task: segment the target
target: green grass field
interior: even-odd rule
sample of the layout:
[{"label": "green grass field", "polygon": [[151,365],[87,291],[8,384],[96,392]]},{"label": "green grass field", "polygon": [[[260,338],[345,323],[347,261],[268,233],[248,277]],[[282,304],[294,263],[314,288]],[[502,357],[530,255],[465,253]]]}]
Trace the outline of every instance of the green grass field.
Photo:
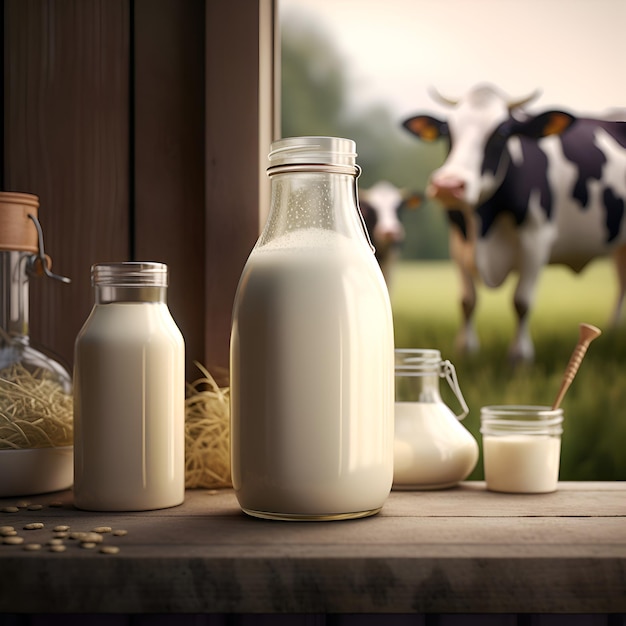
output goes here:
[{"label": "green grass field", "polygon": [[[562,480],[626,480],[626,388],[623,371],[626,360],[626,324],[624,320],[616,330],[606,327],[617,296],[617,281],[610,260],[595,261],[578,276],[565,267],[551,266],[543,270],[531,318],[531,332],[535,345],[536,356],[533,364],[514,367],[508,362],[507,351],[515,330],[512,296],[516,279],[512,275],[501,288],[492,291],[480,285],[475,320],[481,343],[480,353],[472,355],[459,354],[455,349],[455,338],[461,322],[459,299],[459,280],[452,262],[403,261],[396,267],[391,290],[397,348],[436,348],[455,365],[460,385],[471,412],[463,422],[481,444],[479,429],[480,406],[491,404],[551,404],[557,394],[563,372],[578,338],[578,322],[587,322],[602,328],[603,334],[592,343],[579,371],[562,404],[565,415],[560,476]],[[456,412],[457,406],[443,379],[440,387],[444,398]],[[483,479],[482,456],[470,479]]]}]

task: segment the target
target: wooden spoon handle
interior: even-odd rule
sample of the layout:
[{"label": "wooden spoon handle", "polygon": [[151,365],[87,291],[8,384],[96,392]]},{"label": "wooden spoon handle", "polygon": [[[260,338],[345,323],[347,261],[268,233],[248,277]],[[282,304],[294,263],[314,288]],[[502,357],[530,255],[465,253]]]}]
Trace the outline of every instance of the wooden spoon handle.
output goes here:
[{"label": "wooden spoon handle", "polygon": [[562,400],[567,390],[571,384],[581,364],[590,343],[602,333],[599,328],[582,322],[580,325],[579,340],[571,356],[563,377],[560,388],[555,401],[552,406],[553,410],[559,407]]}]

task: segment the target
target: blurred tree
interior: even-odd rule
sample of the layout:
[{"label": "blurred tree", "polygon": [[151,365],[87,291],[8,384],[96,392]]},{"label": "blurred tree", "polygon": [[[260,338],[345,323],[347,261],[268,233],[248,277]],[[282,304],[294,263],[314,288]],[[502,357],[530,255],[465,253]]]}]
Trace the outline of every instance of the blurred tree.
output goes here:
[{"label": "blurred tree", "polygon": [[[281,114],[282,136],[321,135],[347,137],[357,141],[358,161],[363,171],[359,183],[360,188],[367,188],[384,179],[409,192],[423,192],[429,173],[442,163],[445,155],[443,146],[429,146],[417,141],[401,128],[401,120],[395,118],[387,107],[381,104],[359,103],[358,111],[349,104],[350,77],[347,67],[331,38],[316,23],[297,14],[289,14],[281,23],[282,64],[281,69]],[[407,232],[402,254],[406,258],[420,258],[437,259],[448,257],[446,222],[440,208],[426,202],[416,211],[406,212],[401,216]]]}]

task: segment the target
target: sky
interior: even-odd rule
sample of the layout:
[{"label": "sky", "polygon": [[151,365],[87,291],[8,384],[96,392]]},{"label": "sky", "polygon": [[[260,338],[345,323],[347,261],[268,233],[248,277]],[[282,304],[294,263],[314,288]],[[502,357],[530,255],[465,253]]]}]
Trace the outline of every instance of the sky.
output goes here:
[{"label": "sky", "polygon": [[451,98],[457,98],[474,84],[488,82],[496,85],[513,98],[522,97],[539,88],[542,94],[529,109],[562,108],[579,113],[599,113],[626,107],[626,68],[626,0],[278,0],[281,15],[299,11],[331,32],[340,56],[345,60],[352,83],[351,93],[354,103],[385,103],[398,116],[408,116],[425,109],[435,113],[445,110],[427,94],[430,87]]}]

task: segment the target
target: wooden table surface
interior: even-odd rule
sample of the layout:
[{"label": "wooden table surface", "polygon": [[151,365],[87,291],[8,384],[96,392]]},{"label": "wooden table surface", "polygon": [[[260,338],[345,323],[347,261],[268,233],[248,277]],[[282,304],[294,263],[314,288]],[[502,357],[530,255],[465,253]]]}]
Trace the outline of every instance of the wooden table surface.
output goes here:
[{"label": "wooden table surface", "polygon": [[[15,499],[0,500],[0,526],[12,525],[25,540],[23,545],[0,545],[0,613],[108,612],[112,613],[626,613],[626,482],[560,483],[557,493],[538,495],[509,495],[487,492],[483,482],[467,482],[454,489],[429,492],[392,492],[380,515],[360,520],[327,522],[282,522],[253,519],[242,514],[232,491],[187,490],[185,504],[171,509],[138,513],[89,513],[73,508],[71,491],[28,498],[31,505],[44,505],[7,512],[3,509],[20,503]],[[125,536],[104,533],[101,546],[119,546],[118,554],[103,554],[99,547],[84,549],[76,539],[65,539],[66,551],[54,553],[47,544],[58,525],[69,525],[72,531],[88,531],[104,526],[128,531]],[[40,530],[23,529],[29,523],[45,524]],[[42,545],[40,550],[25,550],[25,543]]]}]

